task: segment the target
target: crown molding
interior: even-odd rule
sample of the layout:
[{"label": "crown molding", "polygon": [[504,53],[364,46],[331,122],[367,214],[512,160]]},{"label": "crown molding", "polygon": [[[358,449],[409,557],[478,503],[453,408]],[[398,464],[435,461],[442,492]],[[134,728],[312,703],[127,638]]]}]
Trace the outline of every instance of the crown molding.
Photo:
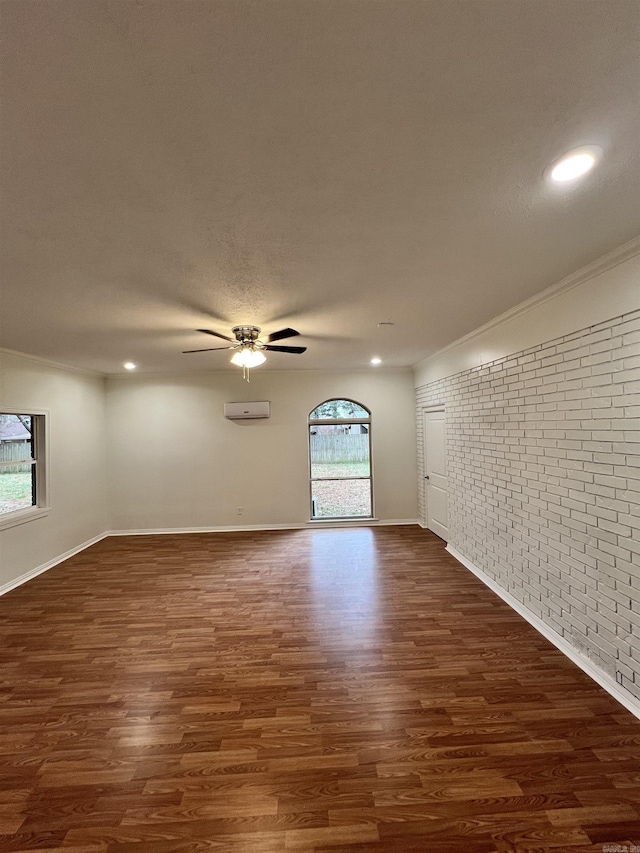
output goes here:
[{"label": "crown molding", "polygon": [[0,354],[4,354],[22,359],[39,364],[65,371],[77,373],[98,378],[104,378],[106,375],[98,371],[77,367],[42,357],[6,348],[0,347]]},{"label": "crown molding", "polygon": [[[101,371],[78,367],[43,357],[6,348],[0,346],[0,353],[57,369],[108,380],[116,380],[133,381],[147,379],[164,379],[214,375],[221,376],[230,376],[237,375],[238,368],[213,370],[209,369],[191,370],[121,372],[105,373]],[[349,375],[356,374],[364,376],[376,373],[381,374],[412,374],[413,368],[408,366],[381,367],[327,368],[260,369],[262,374],[271,376],[276,375],[289,375],[302,373],[316,375]]]},{"label": "crown molding", "polygon": [[[346,376],[353,375],[365,376],[379,374],[393,374],[412,375],[413,370],[412,366],[405,366],[381,368],[380,366],[359,368],[320,368],[265,369],[261,365],[258,369],[263,376],[302,374],[321,375],[342,375]],[[232,369],[214,370],[206,369],[183,371],[133,371],[129,373],[118,373],[100,374],[110,381],[115,380],[132,381],[148,379],[169,379],[190,377],[217,376],[238,376],[238,367]]]},{"label": "crown molding", "polygon": [[491,330],[499,327],[566,292],[615,267],[640,254],[640,235],[626,243],[588,265],[579,269],[565,278],[505,312],[469,333],[414,364],[414,369],[426,365],[463,344],[473,340]]}]

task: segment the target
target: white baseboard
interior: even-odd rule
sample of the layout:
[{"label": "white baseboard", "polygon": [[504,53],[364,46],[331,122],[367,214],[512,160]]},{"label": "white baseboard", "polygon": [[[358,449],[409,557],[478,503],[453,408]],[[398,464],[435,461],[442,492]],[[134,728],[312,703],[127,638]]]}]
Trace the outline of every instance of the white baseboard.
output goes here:
[{"label": "white baseboard", "polygon": [[452,546],[447,544],[446,550],[459,562],[470,571],[542,635],[629,711],[640,720],[640,701],[636,699],[612,678],[545,623],[508,592],[473,564]]},{"label": "white baseboard", "polygon": [[372,519],[336,521],[332,520],[323,521],[318,519],[309,522],[282,524],[236,525],[201,527],[162,528],[134,529],[124,529],[107,531],[106,536],[125,536],[212,533],[304,529],[345,528],[357,528],[375,526],[419,525],[419,521],[415,519]]},{"label": "white baseboard", "polygon": [[105,532],[58,556],[12,580],[0,587],[0,596],[25,583],[35,577],[41,574],[105,538],[110,534]]}]

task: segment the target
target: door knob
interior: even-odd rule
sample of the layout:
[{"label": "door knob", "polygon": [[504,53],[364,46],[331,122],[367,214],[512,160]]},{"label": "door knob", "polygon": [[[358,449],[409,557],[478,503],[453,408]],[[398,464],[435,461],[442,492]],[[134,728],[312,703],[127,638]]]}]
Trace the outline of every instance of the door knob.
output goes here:
[{"label": "door knob", "polygon": [[425,475],[425,479],[428,480],[429,480],[429,475]]}]

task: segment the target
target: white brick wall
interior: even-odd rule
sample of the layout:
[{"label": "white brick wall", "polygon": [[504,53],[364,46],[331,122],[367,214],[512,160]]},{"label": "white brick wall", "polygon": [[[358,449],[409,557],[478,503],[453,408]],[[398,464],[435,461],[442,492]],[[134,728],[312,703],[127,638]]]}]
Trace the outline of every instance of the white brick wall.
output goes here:
[{"label": "white brick wall", "polygon": [[[446,411],[450,544],[635,696],[640,699],[640,310],[418,388],[417,412],[419,475],[423,483],[422,408],[443,403]],[[425,519],[423,497],[420,493],[420,516]]]}]

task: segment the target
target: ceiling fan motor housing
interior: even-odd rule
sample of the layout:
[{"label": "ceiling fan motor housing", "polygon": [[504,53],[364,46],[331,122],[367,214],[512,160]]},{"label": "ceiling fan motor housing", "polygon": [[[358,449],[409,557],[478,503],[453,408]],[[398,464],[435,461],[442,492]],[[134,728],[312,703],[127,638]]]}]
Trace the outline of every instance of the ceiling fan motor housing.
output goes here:
[{"label": "ceiling fan motor housing", "polygon": [[238,341],[243,344],[248,343],[252,343],[257,340],[261,331],[259,327],[251,326],[237,326],[233,327],[232,331]]}]

